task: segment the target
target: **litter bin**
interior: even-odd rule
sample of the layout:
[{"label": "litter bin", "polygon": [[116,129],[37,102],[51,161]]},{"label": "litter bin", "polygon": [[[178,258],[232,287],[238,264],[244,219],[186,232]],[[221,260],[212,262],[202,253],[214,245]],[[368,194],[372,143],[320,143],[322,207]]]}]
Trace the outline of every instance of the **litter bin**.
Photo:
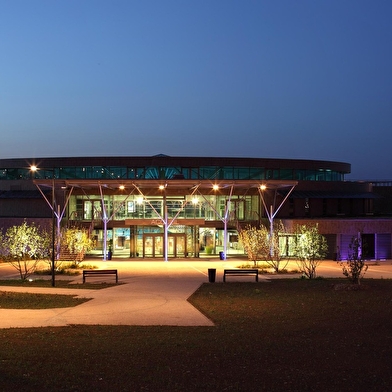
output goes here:
[{"label": "litter bin", "polygon": [[225,255],[223,251],[220,251],[219,254],[220,260],[225,260]]},{"label": "litter bin", "polygon": [[216,278],[216,269],[208,269],[208,278],[210,283],[214,283]]},{"label": "litter bin", "polygon": [[110,249],[107,254],[107,258],[108,260],[112,260],[112,252]]}]

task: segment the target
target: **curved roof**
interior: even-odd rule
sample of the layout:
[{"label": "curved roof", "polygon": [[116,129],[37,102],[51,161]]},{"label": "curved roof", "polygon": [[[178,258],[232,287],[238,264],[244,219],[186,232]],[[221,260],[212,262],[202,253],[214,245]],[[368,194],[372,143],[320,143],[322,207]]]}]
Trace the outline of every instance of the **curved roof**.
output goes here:
[{"label": "curved roof", "polygon": [[348,163],[332,161],[299,159],[284,159],[262,158],[238,157],[194,157],[168,156],[160,154],[155,156],[121,156],[99,157],[89,156],[81,157],[23,158],[0,159],[0,168],[27,168],[34,164],[43,168],[52,168],[72,166],[133,166],[137,167],[150,166],[173,166],[192,167],[213,166],[226,167],[224,166],[275,169],[317,170],[329,170],[347,174],[351,173],[351,165]]}]

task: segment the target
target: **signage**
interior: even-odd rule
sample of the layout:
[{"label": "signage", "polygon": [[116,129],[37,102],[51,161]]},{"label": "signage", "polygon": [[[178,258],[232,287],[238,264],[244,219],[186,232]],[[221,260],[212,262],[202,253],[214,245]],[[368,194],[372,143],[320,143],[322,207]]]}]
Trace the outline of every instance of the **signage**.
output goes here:
[{"label": "signage", "polygon": [[[162,219],[158,218],[153,218],[155,219],[126,219],[124,223],[128,226],[162,226],[164,225],[164,221]],[[199,225],[204,225],[206,220],[202,219],[174,219],[176,220],[169,219],[168,222],[169,226],[178,225],[186,225],[190,226]]]}]

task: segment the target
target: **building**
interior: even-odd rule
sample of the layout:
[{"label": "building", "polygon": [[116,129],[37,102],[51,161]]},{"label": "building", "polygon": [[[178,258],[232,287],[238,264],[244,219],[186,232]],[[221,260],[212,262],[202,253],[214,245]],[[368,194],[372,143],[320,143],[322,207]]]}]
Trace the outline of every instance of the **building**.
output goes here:
[{"label": "building", "polygon": [[[366,257],[372,259],[391,258],[392,219],[382,211],[384,196],[375,192],[372,182],[349,182],[344,177],[352,171],[349,163],[309,160],[217,157],[174,157],[158,155],[150,157],[80,157],[25,159],[0,159],[0,227],[6,228],[23,220],[34,221],[42,226],[59,228],[66,225],[87,227],[96,242],[96,250],[106,256],[109,246],[115,256],[150,258],[197,257],[204,254],[229,255],[243,252],[238,243],[238,230],[248,225],[269,224],[275,220],[281,220],[287,229],[292,231],[298,223],[318,223],[320,231],[328,240],[330,258],[346,258],[350,239],[360,233],[366,246]],[[286,236],[280,239],[287,242],[286,253],[291,256],[290,237]]]}]

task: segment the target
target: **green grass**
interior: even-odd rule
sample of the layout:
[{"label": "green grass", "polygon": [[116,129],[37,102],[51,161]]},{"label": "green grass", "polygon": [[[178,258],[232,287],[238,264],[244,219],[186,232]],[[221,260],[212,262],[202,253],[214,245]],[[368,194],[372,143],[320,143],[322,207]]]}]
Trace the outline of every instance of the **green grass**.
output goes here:
[{"label": "green grass", "polygon": [[0,330],[1,391],[244,391],[392,391],[392,374],[390,370],[390,360],[392,353],[392,280],[363,280],[363,290],[334,290],[335,285],[346,281],[323,279],[315,280],[279,279],[266,283],[224,283],[205,284],[188,300],[216,323],[215,327],[126,326],[77,326]]},{"label": "green grass", "polygon": [[[48,294],[40,294],[24,293],[7,291],[6,287],[10,287],[14,286],[19,287],[46,287],[51,288],[51,281],[42,279],[38,280],[29,281],[15,280],[0,280],[0,288],[0,309],[37,309],[60,308],[77,306],[78,305],[89,300],[88,298],[76,298],[76,296],[70,295]],[[102,289],[114,286],[114,284],[101,283],[97,284],[92,283],[78,284],[73,284],[66,280],[58,280],[54,283],[56,288],[82,289]]]},{"label": "green grass", "polygon": [[[113,284],[101,282],[99,283],[73,283],[69,280],[65,280],[55,279],[55,287],[59,288],[82,289],[102,289],[110,287],[117,285],[122,283]],[[28,280],[0,280],[0,286],[6,286],[29,287],[52,287],[50,279],[34,279],[30,281]]]},{"label": "green grass", "polygon": [[88,298],[76,298],[76,296],[69,295],[51,294],[20,293],[5,291],[0,291],[0,309],[38,309],[61,308],[76,306],[89,300]]}]

